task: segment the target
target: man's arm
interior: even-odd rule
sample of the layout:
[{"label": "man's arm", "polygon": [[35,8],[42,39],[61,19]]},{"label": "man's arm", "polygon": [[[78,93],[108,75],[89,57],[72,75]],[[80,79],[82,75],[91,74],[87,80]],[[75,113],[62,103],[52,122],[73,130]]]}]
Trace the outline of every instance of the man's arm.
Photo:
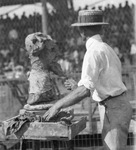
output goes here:
[{"label": "man's arm", "polygon": [[68,107],[75,104],[79,102],[86,97],[89,97],[90,95],[90,90],[88,89],[84,86],[80,86],[78,87],[66,96],[57,102],[56,105],[57,105],[59,109]]},{"label": "man's arm", "polygon": [[60,109],[68,107],[77,103],[84,99],[85,97],[89,97],[90,95],[90,90],[88,89],[84,86],[80,86],[78,87],[73,91],[58,101],[45,113],[43,117],[47,120],[49,120],[58,113]]}]

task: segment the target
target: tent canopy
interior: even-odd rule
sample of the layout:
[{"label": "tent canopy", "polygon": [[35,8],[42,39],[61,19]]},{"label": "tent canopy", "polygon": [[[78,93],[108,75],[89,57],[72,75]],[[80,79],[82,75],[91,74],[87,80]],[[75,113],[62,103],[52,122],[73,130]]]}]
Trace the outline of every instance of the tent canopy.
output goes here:
[{"label": "tent canopy", "polygon": [[[29,15],[34,13],[35,12],[42,14],[42,7],[41,0],[0,0],[0,15],[4,15],[9,14],[10,17],[13,18],[15,13],[16,15],[20,16],[18,17],[22,16],[23,12],[25,12],[26,16],[30,16]],[[107,6],[109,4],[110,6],[113,5],[117,7],[118,7],[121,2],[122,6],[125,5],[126,1],[128,1],[129,6],[130,5],[135,4],[136,6],[136,0],[83,0],[84,1],[78,0],[73,0],[74,8],[76,10],[80,7],[84,8],[86,4],[87,6],[88,4],[89,8],[96,7],[96,8],[100,6],[103,8]],[[49,2],[52,0],[47,0],[47,8],[49,12],[53,9]]]},{"label": "tent canopy", "polygon": [[41,0],[0,0],[0,8],[2,6],[15,5],[24,4],[22,5],[27,4],[32,4],[37,2],[41,2]]},{"label": "tent canopy", "polygon": [[[125,3],[127,1],[132,4],[132,3],[135,4],[136,4],[136,0],[84,0],[84,3],[86,2],[87,5],[87,3],[91,5],[91,6],[94,5],[102,5],[111,4],[118,5],[120,3]],[[18,5],[23,4],[23,5],[27,4],[31,4],[41,2],[41,0],[0,0],[0,7],[3,6],[14,5]],[[83,3],[82,1],[80,2],[78,1],[80,0],[73,0],[74,3]]]},{"label": "tent canopy", "polygon": [[89,5],[90,8],[94,7],[98,7],[101,6],[103,8],[107,6],[108,4],[110,6],[115,5],[113,6],[118,7],[120,3],[121,4],[122,4],[123,7],[126,3],[127,1],[128,3],[128,5],[132,5],[132,4],[136,5],[136,0],[98,0],[93,2]]}]

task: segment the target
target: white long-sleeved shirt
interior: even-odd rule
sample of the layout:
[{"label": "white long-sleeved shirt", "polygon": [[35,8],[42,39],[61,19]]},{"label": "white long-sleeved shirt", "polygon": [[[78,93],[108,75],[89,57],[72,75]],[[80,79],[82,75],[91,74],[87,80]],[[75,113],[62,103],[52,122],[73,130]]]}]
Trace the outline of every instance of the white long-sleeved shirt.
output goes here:
[{"label": "white long-sleeved shirt", "polygon": [[82,68],[82,72],[80,81],[78,82],[78,86],[82,86],[83,85],[90,90],[92,97],[92,99],[99,102],[105,99],[109,96],[115,96],[119,95],[123,92],[127,90],[127,89],[123,82],[122,81],[122,76],[121,63],[118,57],[114,51],[110,46],[103,42],[99,34],[97,34],[87,40],[86,45],[86,54],[85,52]]}]

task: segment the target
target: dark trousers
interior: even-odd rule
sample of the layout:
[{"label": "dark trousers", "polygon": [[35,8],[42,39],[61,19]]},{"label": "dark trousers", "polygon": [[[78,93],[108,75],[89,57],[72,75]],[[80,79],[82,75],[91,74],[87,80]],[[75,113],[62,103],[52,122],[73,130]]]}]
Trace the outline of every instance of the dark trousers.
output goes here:
[{"label": "dark trousers", "polygon": [[[103,140],[104,150],[125,150],[126,148],[128,135],[129,127],[132,115],[132,108],[129,102],[126,98],[125,94],[124,94],[117,97],[113,98],[110,99],[105,102],[106,106],[103,106],[105,110],[104,116],[105,117],[101,118],[103,122],[102,136]],[[100,112],[101,114],[101,109]]]}]

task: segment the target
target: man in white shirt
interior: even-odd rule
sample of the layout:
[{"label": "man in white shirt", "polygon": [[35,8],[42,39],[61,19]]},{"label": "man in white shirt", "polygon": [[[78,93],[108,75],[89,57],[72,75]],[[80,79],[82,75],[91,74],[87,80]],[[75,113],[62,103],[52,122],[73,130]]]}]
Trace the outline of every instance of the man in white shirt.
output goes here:
[{"label": "man in white shirt", "polygon": [[71,25],[79,27],[79,30],[82,37],[86,42],[86,52],[84,56],[82,68],[81,78],[77,85],[71,80],[66,81],[65,86],[74,90],[69,94],[54,104],[43,116],[48,120],[54,116],[60,109],[70,106],[77,103],[86,97],[91,96],[94,101],[98,102],[100,110],[100,117],[103,126],[102,135],[103,140],[104,150],[125,150],[127,143],[127,139],[129,126],[132,115],[132,110],[131,106],[129,102],[126,98],[125,94],[127,90],[122,80],[121,62],[118,57],[114,51],[110,46],[103,42],[100,35],[102,30],[102,25],[109,24],[102,21],[103,17],[102,11],[88,10],[79,11],[78,22]]}]

